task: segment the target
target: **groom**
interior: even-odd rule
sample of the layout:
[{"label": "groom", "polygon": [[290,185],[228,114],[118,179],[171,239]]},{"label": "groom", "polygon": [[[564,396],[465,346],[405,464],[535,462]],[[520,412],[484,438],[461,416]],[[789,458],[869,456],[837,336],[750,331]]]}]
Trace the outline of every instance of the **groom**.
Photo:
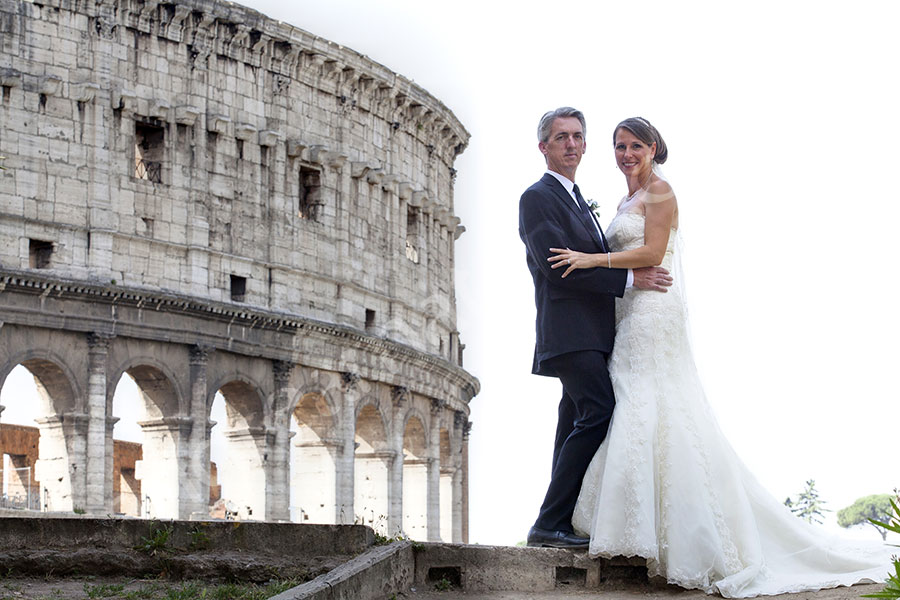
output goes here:
[{"label": "groom", "polygon": [[665,292],[672,281],[666,270],[655,267],[631,270],[598,268],[573,270],[565,279],[560,278],[564,269],[553,270],[547,261],[551,248],[566,248],[589,253],[609,253],[607,241],[574,182],[576,170],[586,149],[584,115],[574,108],[563,107],[544,114],[538,128],[539,149],[546,159],[547,171],[540,180],[525,191],[519,203],[519,234],[526,247],[527,264],[534,280],[536,309],[536,344],[532,373],[559,378],[564,389],[559,408],[550,484],[538,517],[527,538],[528,545],[564,548],[588,548],[589,539],[577,536],[572,529],[571,519],[587,466],[606,435],[615,402],[607,366],[615,335],[615,297],[621,297],[628,286]]}]

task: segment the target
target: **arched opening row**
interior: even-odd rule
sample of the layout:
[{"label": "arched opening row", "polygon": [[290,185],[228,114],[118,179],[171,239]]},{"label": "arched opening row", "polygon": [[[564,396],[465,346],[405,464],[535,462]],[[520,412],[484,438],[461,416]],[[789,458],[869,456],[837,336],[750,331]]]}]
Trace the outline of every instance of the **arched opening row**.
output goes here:
[{"label": "arched opening row", "polygon": [[[411,411],[399,416],[370,399],[354,407],[352,429],[341,422],[342,399],[317,392],[301,394],[292,409],[286,435],[291,442],[284,466],[289,508],[285,516],[271,514],[277,433],[266,426],[264,398],[252,384],[237,379],[220,386],[208,410],[204,445],[190,445],[196,424],[177,417],[180,398],[170,379],[159,367],[140,365],[127,369],[118,380],[107,413],[107,461],[113,513],[145,518],[179,518],[203,516],[230,519],[282,519],[306,523],[364,523],[387,535],[402,533],[416,540],[458,540],[460,464],[452,445],[450,425]],[[83,511],[87,475],[83,466],[88,453],[87,416],[78,408],[77,393],[64,370],[48,360],[23,361],[7,377],[0,392],[0,508],[61,512]],[[185,486],[191,483],[208,488],[208,515],[184,515]],[[207,464],[209,478],[198,482],[184,482],[191,460]],[[342,499],[339,482],[341,470],[351,469],[352,497]],[[345,444],[345,436],[352,435],[352,444]]]}]

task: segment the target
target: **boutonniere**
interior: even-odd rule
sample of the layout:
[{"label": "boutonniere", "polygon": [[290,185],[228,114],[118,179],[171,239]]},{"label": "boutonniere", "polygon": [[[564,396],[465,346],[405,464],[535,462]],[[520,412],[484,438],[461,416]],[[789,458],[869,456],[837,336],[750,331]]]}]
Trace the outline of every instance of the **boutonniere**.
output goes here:
[{"label": "boutonniere", "polygon": [[599,222],[600,216],[600,208],[599,203],[595,200],[591,199],[586,201],[589,209],[598,220]]}]

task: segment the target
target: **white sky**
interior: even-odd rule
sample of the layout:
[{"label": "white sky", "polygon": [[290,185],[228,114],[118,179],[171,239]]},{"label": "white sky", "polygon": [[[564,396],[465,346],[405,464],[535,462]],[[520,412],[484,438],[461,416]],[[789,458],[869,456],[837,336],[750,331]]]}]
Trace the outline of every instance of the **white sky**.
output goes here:
[{"label": "white sky", "polygon": [[468,230],[457,243],[457,297],[466,368],[481,380],[482,392],[471,403],[474,426],[470,441],[470,540],[481,544],[522,541],[535,516],[548,482],[559,382],[529,375],[534,337],[533,289],[517,232],[517,198],[545,169],[534,135],[540,114],[561,105],[575,105],[587,114],[588,151],[577,174],[584,196],[600,201],[608,222],[626,188],[612,157],[611,130],[623,117],[644,116],[659,128],[671,151],[665,170],[679,198],[695,351],[709,398],[729,439],[759,480],[779,499],[798,493],[810,477],[835,511],[863,495],[888,492],[900,482],[894,462],[898,440],[896,372],[900,323],[895,306],[895,242],[900,200],[894,178],[900,123],[896,88],[900,2],[669,2],[646,0],[640,4],[572,1],[563,5],[532,2],[366,0],[255,0],[242,3],[360,52],[420,84],[449,107],[473,135],[468,148],[457,161],[456,210]]}]

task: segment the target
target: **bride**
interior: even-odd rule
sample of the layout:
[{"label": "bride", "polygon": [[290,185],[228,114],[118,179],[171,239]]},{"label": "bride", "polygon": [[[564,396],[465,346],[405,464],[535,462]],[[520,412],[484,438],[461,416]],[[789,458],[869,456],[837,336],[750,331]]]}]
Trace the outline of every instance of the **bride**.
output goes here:
[{"label": "bride", "polygon": [[880,544],[834,539],[797,517],[765,491],[739,459],[720,430],[703,391],[690,349],[682,275],[679,271],[678,207],[675,195],[656,167],[667,159],[667,146],[656,129],[643,118],[631,118],[620,123],[613,132],[616,161],[627,181],[628,191],[607,231],[611,254],[588,254],[553,248],[553,268],[567,267],[563,278],[577,268],[635,268],[660,264],[674,273],[674,283],[666,294],[630,289],[616,305],[616,342],[608,365],[617,401],[609,433],[587,470],[572,521],[576,531],[589,534],[591,556],[637,556],[646,558],[650,574],[664,577],[671,583],[729,597],[748,597],[827,588],[867,581],[883,581],[890,565],[891,548]]}]

